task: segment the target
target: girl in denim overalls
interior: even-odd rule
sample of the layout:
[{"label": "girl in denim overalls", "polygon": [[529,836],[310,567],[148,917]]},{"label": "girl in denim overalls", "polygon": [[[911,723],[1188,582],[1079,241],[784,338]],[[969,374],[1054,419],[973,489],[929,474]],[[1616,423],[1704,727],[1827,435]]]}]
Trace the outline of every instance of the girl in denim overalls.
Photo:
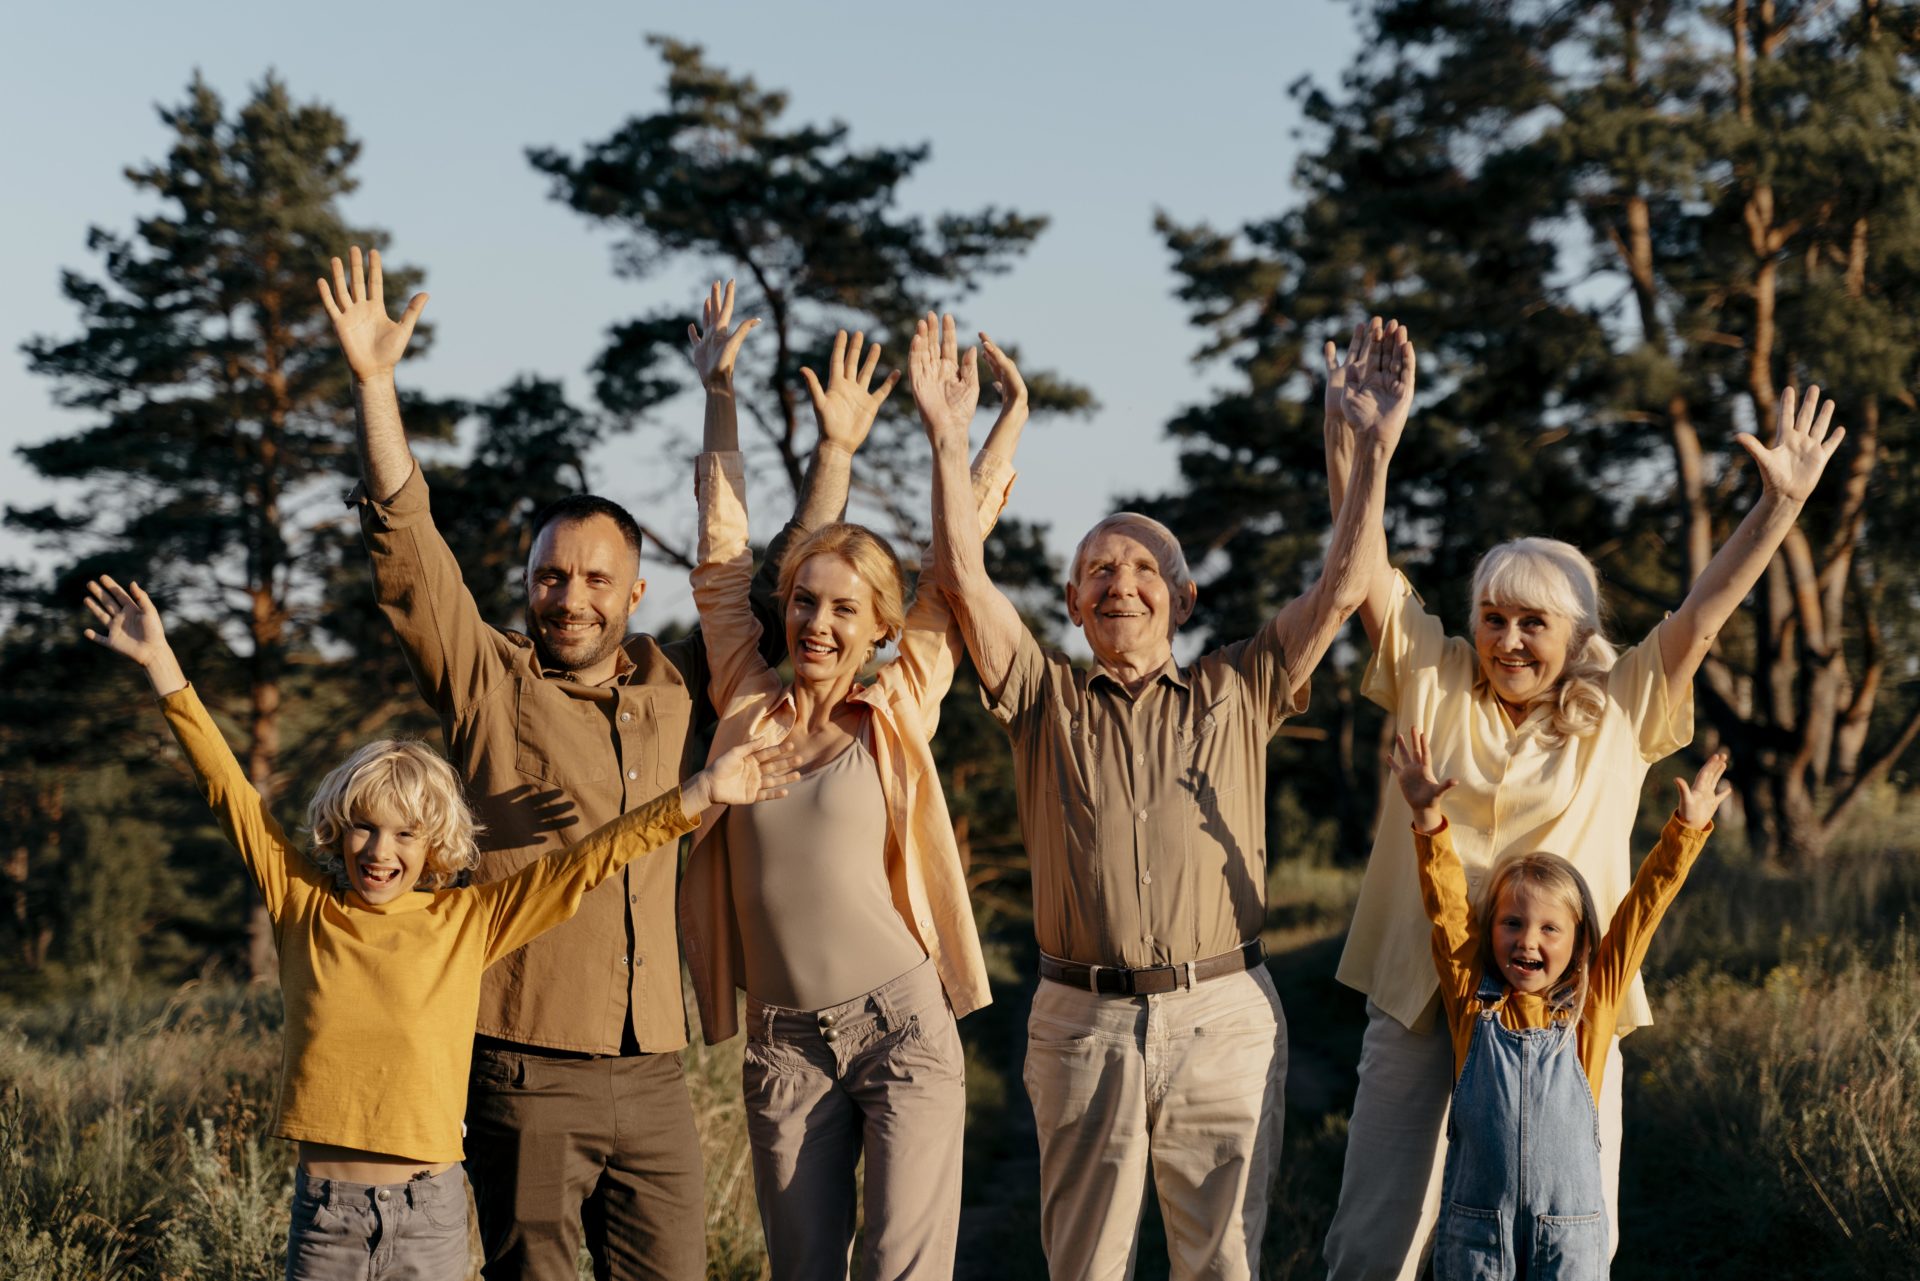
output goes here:
[{"label": "girl in denim overalls", "polygon": [[1452,846],[1439,799],[1455,782],[1435,780],[1426,735],[1418,728],[1397,739],[1390,763],[1411,809],[1422,894],[1433,926],[1432,948],[1454,1049],[1456,1074],[1434,1267],[1435,1280],[1583,1281],[1608,1275],[1609,1250],[1595,1104],[1620,1001],[1643,959],[1656,927],[1711,832],[1713,814],[1730,789],[1719,785],[1727,758],[1714,754],[1690,785],[1676,778],[1679,805],[1602,935],[1589,889],[1574,866],[1554,854],[1528,852],[1497,864],[1477,917],[1471,909],[1465,872]]}]

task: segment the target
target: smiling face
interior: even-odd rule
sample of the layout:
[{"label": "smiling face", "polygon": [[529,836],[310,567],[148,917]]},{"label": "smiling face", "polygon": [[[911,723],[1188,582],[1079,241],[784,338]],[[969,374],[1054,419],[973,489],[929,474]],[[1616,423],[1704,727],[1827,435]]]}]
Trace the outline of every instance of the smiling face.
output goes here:
[{"label": "smiling face", "polygon": [[873,587],[852,563],[838,554],[824,553],[808,557],[795,572],[785,609],[785,630],[796,682],[818,687],[852,680],[887,633],[877,618]]},{"label": "smiling face", "polygon": [[350,824],[340,836],[340,851],[352,889],[371,905],[386,904],[413,891],[426,867],[428,843],[420,829],[423,825],[374,800],[355,810]]},{"label": "smiling face", "polygon": [[1482,671],[1496,696],[1517,709],[1553,688],[1565,671],[1573,639],[1573,623],[1566,616],[1530,607],[1484,600],[1476,604],[1474,642]]},{"label": "smiling face", "polygon": [[611,675],[615,654],[625,637],[627,620],[644,595],[646,583],[637,577],[637,559],[614,520],[600,514],[577,520],[554,520],[542,529],[531,550],[527,571],[526,625],[543,666],[569,672],[590,685]]},{"label": "smiling face", "polygon": [[1160,666],[1170,656],[1173,631],[1192,613],[1193,592],[1175,589],[1154,549],[1124,527],[1105,529],[1087,543],[1078,559],[1078,577],[1065,588],[1070,620],[1081,628],[1096,658],[1108,666],[1140,668]]},{"label": "smiling face", "polygon": [[1574,957],[1579,937],[1577,914],[1556,897],[1520,882],[1511,881],[1502,886],[1492,919],[1491,941],[1492,957],[1510,988],[1531,995],[1544,995],[1558,983]]}]

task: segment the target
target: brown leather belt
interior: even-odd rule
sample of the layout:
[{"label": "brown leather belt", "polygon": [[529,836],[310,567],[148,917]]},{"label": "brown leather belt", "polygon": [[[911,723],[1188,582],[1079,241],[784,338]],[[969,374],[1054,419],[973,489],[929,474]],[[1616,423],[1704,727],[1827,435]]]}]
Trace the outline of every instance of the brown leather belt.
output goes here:
[{"label": "brown leather belt", "polygon": [[1234,950],[1194,962],[1134,968],[1099,966],[1061,960],[1042,952],[1038,971],[1042,978],[1096,993],[1129,996],[1163,994],[1223,976],[1245,972],[1263,963],[1266,955],[1263,943],[1256,938]]}]

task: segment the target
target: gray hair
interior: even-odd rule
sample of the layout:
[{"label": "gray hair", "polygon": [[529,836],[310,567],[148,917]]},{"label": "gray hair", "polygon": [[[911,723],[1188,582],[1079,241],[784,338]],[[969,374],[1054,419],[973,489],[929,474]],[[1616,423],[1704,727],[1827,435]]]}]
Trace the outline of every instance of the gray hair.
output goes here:
[{"label": "gray hair", "polygon": [[[1607,637],[1597,574],[1589,559],[1576,547],[1560,540],[1528,536],[1504,542],[1487,551],[1476,566],[1471,588],[1470,617],[1476,620],[1484,603],[1533,609],[1570,619],[1572,630],[1565,669],[1554,686],[1532,700],[1526,711],[1544,706],[1549,713],[1540,731],[1544,744],[1555,747],[1594,732],[1606,708],[1606,677],[1618,655]],[[1476,667],[1476,690],[1486,686],[1485,673]]]},{"label": "gray hair", "polygon": [[1193,593],[1195,586],[1186,558],[1177,538],[1163,523],[1145,514],[1125,510],[1103,518],[1080,540],[1073,557],[1068,582],[1078,584],[1089,548],[1102,534],[1124,530],[1150,549],[1159,563],[1162,574],[1174,591],[1176,598],[1184,599]]}]

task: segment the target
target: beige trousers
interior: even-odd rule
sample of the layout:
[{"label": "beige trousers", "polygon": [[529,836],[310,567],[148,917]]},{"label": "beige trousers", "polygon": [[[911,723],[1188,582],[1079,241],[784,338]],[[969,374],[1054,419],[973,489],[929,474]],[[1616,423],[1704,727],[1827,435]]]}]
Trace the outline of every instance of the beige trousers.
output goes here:
[{"label": "beige trousers", "polygon": [[1249,1278],[1257,1275],[1270,1193],[1281,1151],[1287,1047],[1285,1018],[1269,974],[1261,967],[1170,993],[1143,997],[1105,996],[1043,979],[1031,1005],[1024,1079],[1034,1111],[1040,1147],[1043,1245],[1053,1279],[1132,1277],[1149,1162],[1167,1232],[1172,1278]]},{"label": "beige trousers", "polygon": [[929,960],[859,999],[818,1011],[800,1011],[747,1000],[743,1088],[758,1203],[774,1281],[845,1281],[856,1227],[856,1163],[865,1155],[861,1277],[877,1281],[906,1278],[945,1281],[953,1272],[959,1220],[966,1101],[963,1050],[938,974]]},{"label": "beige trousers", "polygon": [[[1414,1281],[1428,1256],[1439,1211],[1447,1147],[1446,1134],[1454,1074],[1451,1043],[1442,1019],[1427,1033],[1412,1032],[1369,1000],[1356,1100],[1350,1124],[1340,1199],[1325,1245],[1329,1281]],[[1617,1251],[1619,1162],[1622,1131],[1621,1084],[1623,1069],[1617,1037],[1610,1050],[1597,1108],[1610,1246]]]}]

